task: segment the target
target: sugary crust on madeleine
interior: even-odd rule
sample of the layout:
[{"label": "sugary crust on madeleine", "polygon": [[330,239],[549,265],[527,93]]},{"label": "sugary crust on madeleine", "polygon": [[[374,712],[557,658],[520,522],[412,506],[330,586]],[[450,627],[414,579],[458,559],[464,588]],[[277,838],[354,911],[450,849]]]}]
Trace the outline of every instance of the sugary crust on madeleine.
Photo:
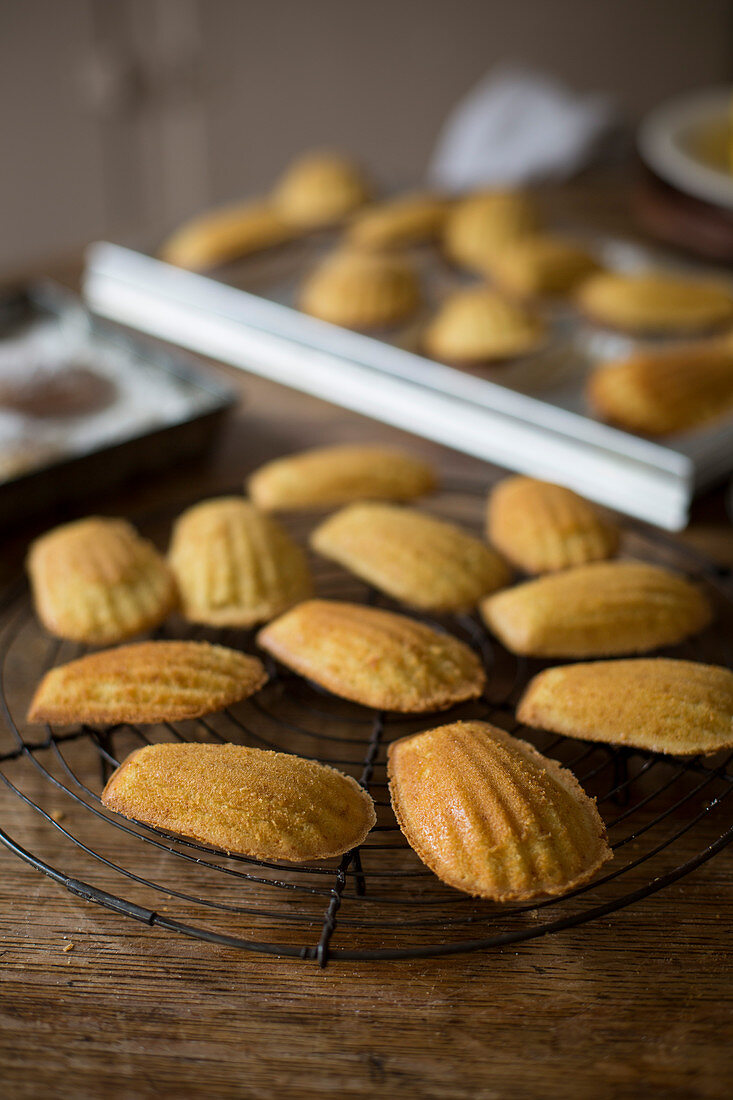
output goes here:
[{"label": "sugary crust on madeleine", "polygon": [[177,593],[174,578],[167,565],[152,543],[142,538],[126,520],[101,517],[89,517],[54,529],[37,539],[30,547],[27,564],[36,612],[46,629],[57,636],[91,644],[107,644],[124,640],[159,624],[177,604]]},{"label": "sugary crust on madeleine", "polygon": [[489,629],[514,653],[540,657],[597,657],[648,652],[661,647],[674,645],[707,626],[713,616],[710,604],[701,590],[682,576],[661,567],[638,561],[592,562],[539,578],[488,597],[481,603],[481,613]]},{"label": "sugary crust on madeleine", "polygon": [[173,532],[169,560],[178,582],[183,613],[189,620],[212,625],[248,627],[266,621],[312,594],[313,585],[305,553],[272,518],[241,497],[225,497],[202,502],[185,511],[176,522]]},{"label": "sugary crust on madeleine", "polygon": [[331,254],[310,272],[304,281],[299,296],[299,308],[306,313],[325,321],[345,327],[360,330],[388,327],[404,320],[415,312],[420,302],[420,285],[415,271],[408,259],[398,255],[367,251],[343,250]]},{"label": "sugary crust on madeleine", "polygon": [[162,259],[171,264],[194,270],[204,270],[282,243],[293,238],[293,231],[267,200],[251,200],[208,211],[182,225],[164,242],[160,254]]},{"label": "sugary crust on madeleine", "polygon": [[371,189],[360,167],[348,158],[334,152],[311,152],[300,157],[290,164],[278,182],[272,195],[272,201],[278,213],[287,224],[299,229],[313,229],[337,223],[368,200],[371,195]]},{"label": "sugary crust on madeleine", "polygon": [[360,499],[409,500],[433,491],[437,483],[435,473],[426,462],[403,451],[387,447],[357,444],[316,448],[283,457],[262,466],[249,477],[247,484],[250,495],[257,506],[266,510],[306,509],[333,506]]},{"label": "sugary crust on madeleine", "polygon": [[412,713],[444,709],[458,702],[480,696],[485,682],[485,675],[479,659],[470,648],[455,638],[402,615],[360,605],[336,601],[310,600],[298,606],[272,622],[258,633],[258,643],[280,662],[337,695],[372,708]]},{"label": "sugary crust on madeleine", "polygon": [[543,320],[524,306],[508,300],[486,286],[459,289],[448,296],[424,330],[422,344],[426,353],[433,358],[451,363],[478,363],[504,360],[536,351],[546,341],[547,331]]},{"label": "sugary crust on madeleine", "polygon": [[355,215],[346,230],[346,239],[350,245],[370,249],[386,249],[411,246],[434,240],[441,231],[450,207],[448,201],[439,196],[425,192],[405,194],[367,207]]},{"label": "sugary crust on madeleine", "polygon": [[584,281],[576,293],[576,304],[591,320],[610,327],[641,334],[695,334],[718,328],[733,321],[733,296],[727,288],[712,281],[652,272],[638,274],[602,272]]},{"label": "sugary crust on madeleine", "polygon": [[594,801],[585,794],[573,774],[539,753],[532,746],[485,722],[458,722],[397,740],[388,749],[388,773],[392,803],[399,826],[420,859],[445,883],[472,895],[504,902],[565,893],[587,881],[612,854]]},{"label": "sugary crust on madeleine", "polygon": [[268,679],[263,665],[257,658],[221,646],[189,641],[150,641],[96,652],[50,670],[40,682],[29,709],[28,720],[35,723],[109,725],[127,722],[145,724],[199,717],[216,711],[248,697],[261,688]]},{"label": "sugary crust on madeleine", "polygon": [[570,292],[582,281],[599,270],[600,264],[587,249],[572,241],[550,236],[535,235],[509,242],[498,250],[490,261],[491,276],[505,293],[524,298],[564,295]]},{"label": "sugary crust on madeleine", "polygon": [[487,536],[490,542],[515,565],[529,573],[552,572],[612,556],[618,548],[619,536],[617,527],[586,500],[567,488],[528,477],[518,476],[504,479],[494,488],[489,497],[487,513]]},{"label": "sugary crust on madeleine", "polygon": [[369,502],[352,504],[324,521],[311,535],[313,548],[392,596],[417,608],[444,611],[470,610],[486,594],[509,583],[510,572],[500,556],[478,539],[454,525],[413,509],[390,504]]},{"label": "sugary crust on madeleine", "polygon": [[605,661],[577,664],[544,670],[530,682],[519,704],[517,716],[524,724],[587,740],[630,746],[654,752],[682,755],[710,754],[725,748],[733,748],[733,672],[725,668],[682,660],[653,658]]},{"label": "sugary crust on madeleine", "polygon": [[733,343],[711,340],[674,348],[640,350],[624,361],[610,362],[597,368],[589,377],[586,392],[593,411],[602,418],[629,430],[650,435],[659,435],[690,429],[723,415],[733,407]]},{"label": "sugary crust on madeleine", "polygon": [[132,753],[109,779],[101,798],[106,808],[156,828],[255,859],[300,862],[337,856],[361,844],[377,820],[370,795],[352,778],[328,766],[291,755],[230,744],[166,743],[146,746]]},{"label": "sugary crust on madeleine", "polygon": [[535,233],[538,227],[538,216],[534,203],[523,193],[512,191],[484,191],[466,197],[455,204],[446,219],[443,235],[443,248],[448,258],[458,265],[483,274],[490,272],[492,259],[506,243]]}]

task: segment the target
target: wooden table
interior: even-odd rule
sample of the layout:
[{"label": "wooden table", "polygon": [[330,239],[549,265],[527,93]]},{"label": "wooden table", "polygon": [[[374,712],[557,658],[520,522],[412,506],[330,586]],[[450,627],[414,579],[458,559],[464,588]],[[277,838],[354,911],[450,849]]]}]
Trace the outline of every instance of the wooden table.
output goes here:
[{"label": "wooden table", "polygon": [[[724,853],[667,890],[605,919],[518,946],[454,958],[360,964],[340,962],[321,972],[312,963],[243,954],[141,926],[77,899],[0,848],[0,1093],[3,1097],[122,1098],[386,1096],[531,1100],[538,1097],[641,1098],[729,1097],[733,1090],[733,1025],[729,942],[733,875],[729,853]],[[260,461],[307,444],[359,439],[404,442],[436,460],[444,471],[483,478],[485,465],[259,379],[228,373],[241,386],[244,402],[223,433],[212,461],[115,494],[114,509],[122,513],[231,486]],[[687,538],[732,565],[733,541],[719,494],[702,503]],[[11,820],[20,831],[29,826],[19,801],[0,790],[0,821]],[[4,555],[6,572],[12,571],[30,534],[19,531]],[[51,862],[56,855],[52,838],[43,850]]]}]

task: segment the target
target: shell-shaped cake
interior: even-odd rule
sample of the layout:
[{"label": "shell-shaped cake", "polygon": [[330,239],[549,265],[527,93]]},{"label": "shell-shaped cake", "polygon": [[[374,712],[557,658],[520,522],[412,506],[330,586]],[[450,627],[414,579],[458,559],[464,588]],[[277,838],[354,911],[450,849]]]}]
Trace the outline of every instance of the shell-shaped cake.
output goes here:
[{"label": "shell-shaped cake", "polygon": [[409,713],[418,713],[444,709],[456,703],[481,696],[486,676],[477,655],[458,639],[400,614],[340,601],[311,600],[299,605],[262,629],[258,635],[258,643],[280,662],[336,695],[373,708]]},{"label": "shell-shaped cake", "polygon": [[612,855],[595,802],[586,795],[573,774],[526,743],[487,723],[475,721],[455,723],[400,739],[389,747],[388,768],[392,805],[401,830],[420,859],[445,883],[469,894],[501,902],[530,899],[538,896],[563,894],[590,879]]},{"label": "shell-shaped cake", "polygon": [[604,364],[591,373],[587,386],[587,397],[594,412],[603,419],[632,431],[649,435],[661,435],[677,431],[685,431],[722,416],[733,408],[733,344],[710,340],[680,347],[638,351],[626,360]]},{"label": "shell-shaped cake", "polygon": [[447,297],[424,330],[422,342],[425,352],[433,358],[450,363],[476,365],[509,359],[536,351],[546,340],[547,332],[545,324],[539,316],[520,304],[509,300],[487,287],[480,286],[457,290]]},{"label": "shell-shaped cake", "polygon": [[200,717],[247,698],[262,687],[267,679],[263,665],[257,658],[221,646],[189,641],[150,641],[96,652],[50,670],[39,684],[29,709],[28,721],[61,724],[86,723],[92,725],[110,725],[124,722],[146,724]]},{"label": "shell-shaped cake", "polygon": [[599,264],[593,255],[578,243],[553,236],[534,235],[513,241],[498,250],[490,262],[492,277],[505,292],[524,298],[565,295],[574,290],[579,283],[599,270]]},{"label": "shell-shaped cake", "polygon": [[591,320],[603,325],[639,334],[695,334],[721,327],[733,321],[733,296],[727,288],[713,281],[655,272],[639,273],[602,272],[591,277],[581,284],[576,296],[577,305]]},{"label": "shell-shaped cake", "polygon": [[354,779],[326,765],[292,755],[231,744],[158,743],[135,750],[112,775],[102,792],[103,805],[127,818],[230,852],[262,860],[283,860],[297,863],[340,855],[361,844],[377,820],[372,799]]},{"label": "shell-shaped cake", "polygon": [[283,219],[270,202],[262,200],[250,200],[206,212],[182,225],[166,240],[161,249],[161,258],[171,264],[194,270],[204,270],[285,242],[293,237],[293,231]]},{"label": "shell-shaped cake", "polygon": [[443,247],[448,258],[458,265],[479,273],[490,273],[492,261],[498,250],[510,242],[535,233],[538,227],[539,220],[535,205],[529,197],[519,192],[511,191],[485,191],[470,195],[454,204],[446,220],[443,235]]},{"label": "shell-shaped cake", "polygon": [[424,461],[401,450],[373,445],[332,445],[311,449],[269,462],[254,472],[247,482],[249,494],[257,506],[266,510],[315,509],[333,506],[361,499],[411,500],[436,489],[437,480],[433,469]]},{"label": "shell-shaped cake", "polygon": [[661,647],[674,645],[707,626],[712,616],[710,604],[701,590],[682,576],[661,567],[643,562],[625,561],[595,562],[536,579],[488,597],[481,603],[481,612],[488,627],[508,649],[517,654],[540,657],[597,657],[648,652]]},{"label": "shell-shaped cake", "polygon": [[487,512],[487,538],[507,559],[525,572],[536,574],[555,571],[614,556],[619,540],[618,528],[586,500],[567,488],[528,477],[517,476],[504,479],[490,493]]},{"label": "shell-shaped cake", "polygon": [[183,613],[191,621],[217,626],[248,627],[268,620],[311,595],[313,586],[305,553],[276,521],[243,498],[231,496],[204,501],[186,510],[178,519],[173,530],[169,559],[178,583]]},{"label": "shell-shaped cake", "polygon": [[311,544],[316,551],[340,564],[361,578],[395,598],[420,609],[442,611],[470,610],[485,595],[509,583],[510,573],[504,561],[485,543],[450,523],[413,509],[391,504],[364,502],[350,505],[324,521],[311,535]]},{"label": "shell-shaped cake", "polygon": [[662,658],[640,658],[575,664],[545,670],[533,678],[522,697],[517,714],[520,721],[527,725],[586,740],[629,746],[654,752],[681,755],[709,754],[733,746],[733,672],[726,668],[688,661]]},{"label": "shell-shaped cake", "polygon": [[277,211],[286,223],[298,229],[309,230],[335,224],[367,201],[371,196],[371,189],[361,168],[350,159],[334,152],[312,152],[301,156],[288,167],[278,182],[272,196],[272,200]]},{"label": "shell-shaped cake", "polygon": [[141,537],[131,524],[121,519],[90,517],[55,528],[43,535],[31,545],[27,561],[36,613],[47,630],[57,636],[84,643],[102,645],[124,640],[159,624],[177,604],[177,593],[174,578],[163,558],[149,541]]},{"label": "shell-shaped cake", "polygon": [[357,213],[347,229],[346,238],[350,245],[367,249],[388,249],[413,246],[435,240],[442,230],[449,208],[449,203],[442,197],[428,193],[411,193],[375,204]]},{"label": "shell-shaped cake", "polygon": [[400,255],[368,251],[342,250],[331,254],[312,270],[303,282],[298,303],[301,310],[317,318],[344,327],[359,330],[377,329],[392,326],[410,317],[420,304],[420,286],[415,270],[410,261]]}]

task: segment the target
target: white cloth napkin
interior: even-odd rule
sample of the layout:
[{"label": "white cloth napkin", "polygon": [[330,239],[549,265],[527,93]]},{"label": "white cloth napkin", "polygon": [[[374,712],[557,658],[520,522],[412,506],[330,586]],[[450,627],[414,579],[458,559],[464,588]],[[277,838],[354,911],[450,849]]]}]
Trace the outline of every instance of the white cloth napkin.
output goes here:
[{"label": "white cloth napkin", "polygon": [[612,129],[617,117],[611,99],[603,94],[576,94],[551,77],[512,66],[496,70],[483,79],[453,109],[442,129],[430,163],[428,174],[432,184],[449,191],[462,191],[482,186],[522,184],[539,180],[560,180],[569,178],[593,158],[603,137]]}]

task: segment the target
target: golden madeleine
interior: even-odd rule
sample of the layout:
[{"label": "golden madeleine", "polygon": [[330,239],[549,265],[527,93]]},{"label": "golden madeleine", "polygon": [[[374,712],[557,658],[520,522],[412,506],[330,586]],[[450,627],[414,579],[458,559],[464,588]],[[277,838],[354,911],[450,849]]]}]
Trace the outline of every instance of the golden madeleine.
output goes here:
[{"label": "golden madeleine", "polygon": [[566,295],[575,289],[579,283],[599,270],[600,265],[589,251],[577,243],[557,237],[536,235],[509,242],[498,250],[490,261],[491,275],[501,289],[511,295],[524,298]]},{"label": "golden madeleine", "polygon": [[247,627],[264,622],[311,595],[313,584],[305,553],[272,518],[241,497],[223,497],[202,502],[185,511],[175,523],[169,555],[169,562],[178,582],[183,614],[191,621],[217,626]]},{"label": "golden madeleine", "polygon": [[540,222],[534,203],[523,193],[511,191],[484,191],[466,197],[454,204],[446,219],[443,234],[443,246],[446,256],[454,263],[475,272],[484,274],[490,271],[494,255],[507,243],[535,233]]},{"label": "golden madeleine", "polygon": [[572,773],[524,742],[487,723],[472,721],[451,724],[402,738],[388,748],[388,772],[392,805],[400,828],[419,858],[444,882],[471,895],[504,902],[565,893],[590,879],[604,862],[613,857],[594,801],[587,796]]},{"label": "golden madeleine", "polygon": [[723,416],[733,408],[733,343],[711,340],[689,345],[658,350],[640,350],[626,360],[604,364],[592,372],[587,383],[586,394],[592,409],[601,418],[628,430],[653,436],[688,430]]},{"label": "golden madeleine", "polygon": [[423,332],[422,347],[430,357],[450,363],[476,365],[504,360],[534,352],[546,341],[547,331],[543,320],[536,314],[522,305],[509,300],[487,287],[479,286],[456,290],[446,298]]},{"label": "golden madeleine", "polygon": [[355,444],[310,449],[267,463],[252,474],[247,483],[249,494],[257,506],[266,510],[278,510],[324,508],[363,499],[409,500],[433,491],[437,483],[435,473],[427,463],[406,452],[389,447]]},{"label": "golden madeleine", "polygon": [[647,652],[662,647],[674,645],[707,626],[712,616],[710,604],[701,590],[682,576],[661,567],[638,561],[592,562],[536,579],[488,597],[482,602],[481,612],[488,627],[508,649],[517,654],[540,657],[598,657]]},{"label": "golden madeleine", "polygon": [[277,184],[272,195],[273,204],[278,213],[288,225],[301,230],[308,230],[336,224],[371,198],[371,188],[361,168],[348,158],[334,152],[313,152],[301,156],[288,167]]},{"label": "golden madeleine", "polygon": [[636,334],[682,335],[700,333],[723,326],[733,321],[733,295],[728,288],[710,280],[652,272],[639,274],[603,272],[591,277],[581,284],[576,295],[576,303],[584,314],[596,323]]},{"label": "golden madeleine", "polygon": [[584,740],[623,745],[659,753],[679,755],[709,754],[725,748],[733,748],[733,672],[725,668],[682,660],[659,658],[641,658],[576,664],[548,669],[535,676],[528,686],[520,702],[517,715],[522,723]]},{"label": "golden madeleine", "polygon": [[413,315],[420,303],[420,286],[415,270],[409,261],[402,256],[366,251],[342,250],[331,254],[309,273],[301,288],[298,304],[302,311],[320,319],[348,328],[362,330],[389,327],[402,321]]},{"label": "golden madeleine", "polygon": [[311,535],[311,544],[316,551],[340,564],[361,578],[395,598],[420,609],[440,611],[464,611],[476,606],[481,597],[509,583],[510,573],[502,559],[483,542],[452,524],[413,509],[391,504],[365,502],[350,505],[324,521]]},{"label": "golden madeleine", "polygon": [[328,766],[292,755],[231,744],[159,743],[142,747],[131,754],[112,775],[102,793],[102,803],[114,812],[147,825],[224,850],[260,860],[283,860],[297,863],[340,855],[361,844],[377,820],[373,803],[368,793],[352,778]]},{"label": "golden madeleine", "polygon": [[36,613],[47,630],[60,637],[89,644],[102,645],[124,640],[158,625],[178,603],[174,578],[163,558],[149,541],[141,537],[131,524],[121,519],[90,517],[52,529],[30,546],[27,563]]},{"label": "golden madeleine", "polygon": [[536,574],[556,571],[613,556],[618,548],[619,536],[617,527],[586,500],[567,488],[529,477],[515,476],[504,479],[492,491],[489,497],[487,513],[487,538],[510,562],[526,572]]},{"label": "golden madeleine", "polygon": [[39,684],[29,709],[28,720],[36,723],[110,725],[121,723],[153,723],[200,717],[247,698],[262,687],[267,679],[263,664],[256,658],[221,646],[189,641],[150,641],[96,652],[50,670]]},{"label": "golden madeleine", "polygon": [[400,614],[346,602],[311,600],[299,605],[265,627],[258,634],[258,643],[281,663],[339,696],[372,708],[412,713],[444,709],[458,702],[480,696],[486,681],[482,665],[472,650],[457,639]]},{"label": "golden madeleine", "polygon": [[413,246],[434,241],[440,234],[450,207],[448,201],[440,196],[428,193],[410,193],[372,205],[357,213],[350,223],[346,232],[346,240],[351,245],[360,248],[380,250]]},{"label": "golden madeleine", "polygon": [[171,264],[194,270],[204,270],[282,243],[293,238],[293,231],[269,202],[262,200],[250,200],[206,212],[182,225],[164,242],[160,252],[161,258]]}]

